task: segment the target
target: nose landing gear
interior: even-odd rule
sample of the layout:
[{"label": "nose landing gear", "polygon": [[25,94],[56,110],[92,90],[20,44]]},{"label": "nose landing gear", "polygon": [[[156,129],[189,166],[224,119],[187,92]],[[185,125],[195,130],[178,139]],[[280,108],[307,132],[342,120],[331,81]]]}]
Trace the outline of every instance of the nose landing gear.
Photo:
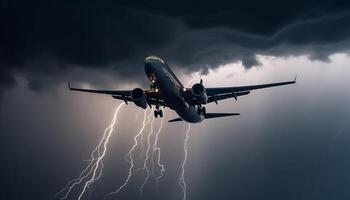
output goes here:
[{"label": "nose landing gear", "polygon": [[150,88],[151,90],[155,90],[156,88],[156,86],[153,82],[151,85],[150,83]]}]

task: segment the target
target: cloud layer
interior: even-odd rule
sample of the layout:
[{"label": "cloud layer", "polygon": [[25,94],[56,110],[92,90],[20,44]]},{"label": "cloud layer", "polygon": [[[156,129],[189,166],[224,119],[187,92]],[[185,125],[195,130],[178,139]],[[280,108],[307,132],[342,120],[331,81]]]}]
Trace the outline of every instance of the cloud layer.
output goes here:
[{"label": "cloud layer", "polygon": [[316,1],[311,0],[285,3],[278,1],[246,1],[240,2],[224,1],[215,3],[199,1],[190,2],[180,1],[165,3],[161,1],[134,2],[124,1],[108,1],[103,3],[95,1],[52,1],[48,2],[44,1],[5,1],[1,2],[0,39],[1,88],[7,88],[16,84],[14,77],[15,72],[28,78],[30,89],[42,89],[46,85],[53,85],[66,80],[69,75],[76,80],[84,80],[80,75],[71,73],[77,69],[91,69],[113,74],[120,79],[139,80],[144,57],[151,54],[163,57],[172,65],[189,72],[198,71],[205,73],[210,69],[229,62],[241,61],[246,68],[259,65],[255,54],[261,54],[278,56],[307,55],[312,59],[327,60],[330,54],[348,51],[350,40],[350,1]]}]

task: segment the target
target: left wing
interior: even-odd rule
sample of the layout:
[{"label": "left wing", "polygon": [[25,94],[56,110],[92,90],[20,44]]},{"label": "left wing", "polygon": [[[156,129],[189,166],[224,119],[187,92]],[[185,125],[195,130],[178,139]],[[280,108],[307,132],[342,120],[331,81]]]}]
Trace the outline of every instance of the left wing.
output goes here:
[{"label": "left wing", "polygon": [[68,83],[68,86],[70,90],[75,91],[85,92],[94,93],[110,95],[115,96],[113,95],[122,96],[130,96],[132,91],[133,90],[101,90],[87,89],[75,88],[71,87],[70,83]]},{"label": "left wing", "polygon": [[229,87],[224,87],[206,88],[206,93],[208,96],[208,103],[215,102],[217,103],[217,101],[229,98],[234,98],[237,100],[238,95],[239,96],[247,95],[249,94],[251,90],[263,89],[266,88],[279,86],[291,84],[295,84],[296,82],[296,76],[293,81],[279,82],[266,84],[256,85],[243,86]]},{"label": "left wing", "polygon": [[[71,87],[70,83],[68,83],[68,86],[70,90],[74,91],[85,92],[101,94],[110,95],[115,99],[124,100],[126,104],[128,101],[133,102],[132,95],[131,97],[132,90],[103,90],[87,89],[77,88]],[[154,90],[144,90],[148,104],[155,105],[166,106],[164,101],[163,101],[159,92],[158,93],[153,91]]]}]

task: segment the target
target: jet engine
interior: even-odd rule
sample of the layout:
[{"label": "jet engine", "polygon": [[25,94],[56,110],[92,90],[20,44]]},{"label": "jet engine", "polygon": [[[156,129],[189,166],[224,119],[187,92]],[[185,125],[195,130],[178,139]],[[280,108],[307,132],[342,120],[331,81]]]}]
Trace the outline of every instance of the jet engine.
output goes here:
[{"label": "jet engine", "polygon": [[136,105],[140,107],[145,109],[146,107],[147,109],[147,100],[146,96],[144,92],[141,88],[135,88],[134,90],[133,88],[131,95],[132,99],[135,104]]},{"label": "jet engine", "polygon": [[197,83],[192,86],[191,91],[192,95],[196,98],[198,102],[202,104],[206,104],[208,99],[205,88],[201,83]]}]

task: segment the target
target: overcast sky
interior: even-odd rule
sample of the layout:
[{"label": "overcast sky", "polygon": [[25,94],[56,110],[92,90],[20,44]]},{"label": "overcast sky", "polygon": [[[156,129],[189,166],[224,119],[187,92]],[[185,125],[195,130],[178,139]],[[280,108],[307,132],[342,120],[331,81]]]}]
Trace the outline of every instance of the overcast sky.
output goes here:
[{"label": "overcast sky", "polygon": [[[350,1],[297,1],[291,2],[269,1],[216,2],[191,1],[176,2],[150,1],[140,3],[125,1],[107,1],[103,3],[95,1],[36,1],[0,1],[0,76],[1,180],[0,199],[49,199],[70,180],[77,177],[86,164],[91,152],[97,144],[120,102],[108,96],[68,92],[66,82],[71,81],[78,86],[98,88],[131,89],[135,87],[149,87],[144,71],[143,60],[147,55],[158,55],[168,62],[183,83],[189,87],[203,78],[205,86],[233,86],[291,80],[298,74],[297,84],[253,92],[249,95],[207,106],[207,112],[240,112],[240,116],[210,120],[191,126],[186,173],[188,199],[279,199],[294,200],[327,199],[348,200],[350,196],[350,144],[350,94],[348,89],[350,70]],[[91,187],[90,199],[103,199],[105,194],[116,189],[126,177],[129,165],[124,159],[142,122],[143,110],[131,104],[122,108],[104,160],[104,173],[100,180]],[[145,186],[145,199],[181,199],[181,191],[178,183],[184,151],[183,146],[187,124],[183,123],[165,123],[159,141],[166,172],[157,189],[152,183]],[[109,199],[140,199],[138,189],[142,181],[143,173],[137,173],[125,190]],[[173,111],[165,108],[165,121],[176,117]],[[159,120],[155,120],[155,127],[159,127]]]}]

